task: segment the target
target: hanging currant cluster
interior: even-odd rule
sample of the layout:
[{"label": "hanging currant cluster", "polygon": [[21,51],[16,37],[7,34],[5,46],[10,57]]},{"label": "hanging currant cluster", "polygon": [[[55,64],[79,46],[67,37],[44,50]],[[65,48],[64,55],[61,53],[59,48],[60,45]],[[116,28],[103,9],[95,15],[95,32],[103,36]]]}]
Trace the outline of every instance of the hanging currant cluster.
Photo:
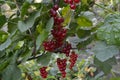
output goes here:
[{"label": "hanging currant cluster", "polygon": [[[65,40],[67,33],[67,29],[61,24],[64,22],[64,18],[58,15],[58,13],[59,5],[57,4],[55,4],[51,10],[50,8],[50,16],[53,17],[54,21],[54,26],[52,30],[51,31],[52,39],[44,41],[43,45],[45,50],[49,52],[60,53],[62,53],[66,55],[66,57],[69,57],[70,65],[69,67],[72,71],[72,68],[75,64],[78,56],[77,53],[76,55],[74,51],[71,52],[71,50],[72,48],[70,43]],[[66,77],[66,73],[65,69],[66,71],[67,60],[66,58],[64,59],[57,58],[57,65],[59,69],[59,70],[61,73],[63,78],[64,78]],[[64,0],[65,3],[70,4],[70,8],[75,10],[76,6],[76,4],[80,2],[80,0]],[[40,71],[42,77],[45,78],[46,78],[47,74],[45,70],[46,68],[44,70]]]}]

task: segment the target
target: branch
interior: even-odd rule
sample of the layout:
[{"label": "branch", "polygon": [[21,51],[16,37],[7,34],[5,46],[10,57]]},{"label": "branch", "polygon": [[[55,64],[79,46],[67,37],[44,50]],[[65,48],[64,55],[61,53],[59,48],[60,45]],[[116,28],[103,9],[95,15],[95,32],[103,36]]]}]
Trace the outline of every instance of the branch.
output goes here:
[{"label": "branch", "polygon": [[[26,60],[27,61],[28,61],[39,58],[41,56],[43,56],[41,55],[46,52],[43,52],[43,53],[38,55],[34,56],[31,57]],[[22,60],[21,60],[17,62],[17,66],[18,65],[22,63]]]},{"label": "branch", "polygon": [[42,54],[40,54],[36,56],[33,56],[29,58],[28,59],[27,61],[39,58]]}]

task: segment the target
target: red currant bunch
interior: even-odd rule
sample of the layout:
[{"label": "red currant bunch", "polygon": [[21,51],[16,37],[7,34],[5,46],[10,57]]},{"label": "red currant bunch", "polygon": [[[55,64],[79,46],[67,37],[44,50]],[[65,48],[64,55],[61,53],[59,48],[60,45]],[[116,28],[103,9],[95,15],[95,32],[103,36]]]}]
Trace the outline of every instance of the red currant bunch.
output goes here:
[{"label": "red currant bunch", "polygon": [[43,44],[45,50],[51,52],[53,52],[56,48],[56,42],[51,40],[49,41],[45,41]]},{"label": "red currant bunch", "polygon": [[67,31],[66,29],[62,28],[62,26],[58,26],[54,28],[51,32],[53,36],[56,40],[57,41],[61,41],[59,42],[63,41],[66,35]]},{"label": "red currant bunch", "polygon": [[59,69],[62,74],[62,77],[65,78],[66,76],[66,71],[65,73],[66,67],[67,63],[66,65],[67,60],[65,59],[63,59],[57,58],[57,64]]},{"label": "red currant bunch", "polygon": [[42,78],[47,78],[48,72],[46,71],[47,67],[44,67],[40,68],[40,74]]},{"label": "red currant bunch", "polygon": [[64,22],[64,18],[56,16],[55,18],[54,16],[54,25],[59,25]]},{"label": "red currant bunch", "polygon": [[70,4],[70,8],[74,10],[76,9],[76,4],[80,2],[80,0],[64,0],[65,3]]},{"label": "red currant bunch", "polygon": [[62,52],[68,57],[71,49],[72,48],[70,43],[66,43],[63,48]]},{"label": "red currant bunch", "polygon": [[69,58],[70,63],[70,67],[69,67],[72,71],[72,68],[75,64],[77,60],[78,55],[74,53],[76,52],[73,52],[75,51],[71,52],[70,59]]}]

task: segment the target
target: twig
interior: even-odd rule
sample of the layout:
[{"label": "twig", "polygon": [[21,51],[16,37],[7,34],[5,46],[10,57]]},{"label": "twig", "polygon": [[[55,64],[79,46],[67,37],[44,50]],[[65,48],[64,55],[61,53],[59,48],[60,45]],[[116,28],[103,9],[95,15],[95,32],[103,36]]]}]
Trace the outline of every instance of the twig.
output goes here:
[{"label": "twig", "polygon": [[40,54],[36,56],[33,56],[29,58],[28,59],[27,61],[39,58],[42,54]]}]

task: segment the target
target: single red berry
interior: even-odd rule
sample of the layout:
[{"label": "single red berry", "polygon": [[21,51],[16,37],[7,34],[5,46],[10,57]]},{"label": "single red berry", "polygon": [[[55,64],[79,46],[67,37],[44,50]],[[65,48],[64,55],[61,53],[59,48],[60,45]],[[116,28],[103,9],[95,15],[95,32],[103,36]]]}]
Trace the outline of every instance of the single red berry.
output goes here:
[{"label": "single red berry", "polygon": [[59,9],[59,7],[56,3],[53,8],[55,11]]},{"label": "single red berry", "polygon": [[79,0],[74,0],[75,3],[79,3],[81,1]]},{"label": "single red berry", "polygon": [[59,24],[60,23],[64,22],[64,18],[59,17],[58,20]]},{"label": "single red berry", "polygon": [[64,0],[65,3],[68,3],[68,0]]},{"label": "single red berry", "polygon": [[75,4],[70,4],[70,8],[74,10],[75,10],[76,6]]},{"label": "single red berry", "polygon": [[73,4],[73,0],[68,0],[69,5],[70,4]]},{"label": "single red berry", "polygon": [[57,16],[57,12],[53,9],[50,9],[50,13],[52,17],[56,17]]}]

